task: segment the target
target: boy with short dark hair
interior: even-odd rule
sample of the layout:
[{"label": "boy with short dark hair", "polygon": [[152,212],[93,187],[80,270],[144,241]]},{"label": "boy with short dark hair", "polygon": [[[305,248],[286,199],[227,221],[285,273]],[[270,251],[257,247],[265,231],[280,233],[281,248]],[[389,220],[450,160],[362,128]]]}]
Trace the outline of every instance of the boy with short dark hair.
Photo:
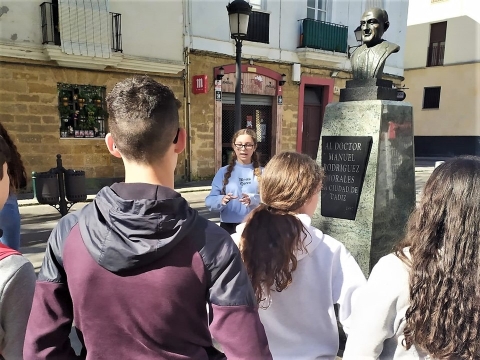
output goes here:
[{"label": "boy with short dark hair", "polygon": [[[62,218],[50,237],[38,282],[24,349],[25,359],[76,359],[68,338],[73,318],[77,333],[84,346],[82,357],[89,359],[221,359],[225,357],[212,346],[211,332],[229,359],[271,359],[264,329],[259,319],[253,291],[236,245],[224,230],[204,219],[174,190],[174,173],[178,156],[185,148],[186,132],[179,127],[178,109],[180,104],[170,89],[145,76],[127,79],[117,84],[107,98],[110,132],[105,139],[109,152],[124,161],[126,181],[102,189],[92,204]],[[213,319],[209,330],[206,308],[207,301],[213,307]]]},{"label": "boy with short dark hair", "polygon": [[[23,359],[22,353],[26,328],[34,293],[36,276],[32,264],[16,251],[0,243],[0,359],[11,360]],[[10,189],[10,181],[8,171],[7,163],[10,159],[10,150],[4,139],[0,135],[0,210],[2,209],[8,197]]]}]

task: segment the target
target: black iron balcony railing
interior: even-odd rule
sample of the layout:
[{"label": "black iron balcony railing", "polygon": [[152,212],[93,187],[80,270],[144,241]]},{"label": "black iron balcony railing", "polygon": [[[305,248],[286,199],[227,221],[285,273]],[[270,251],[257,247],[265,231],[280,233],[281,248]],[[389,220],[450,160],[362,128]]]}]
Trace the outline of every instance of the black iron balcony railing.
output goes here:
[{"label": "black iron balcony railing", "polygon": [[434,43],[429,46],[428,50],[427,63],[427,67],[438,66],[442,66],[444,62],[445,44],[445,42],[441,42],[439,43]]},{"label": "black iron balcony railing", "polygon": [[346,26],[307,18],[300,20],[300,48],[310,48],[346,53],[347,49],[348,27]]},{"label": "black iron balcony railing", "polygon": [[[42,44],[53,44],[58,46],[61,45],[61,39],[59,25],[59,20],[58,5],[48,2],[44,2],[40,5],[41,11]],[[111,47],[113,52],[123,52],[122,45],[121,18],[121,14],[109,12],[111,33],[110,35]]]},{"label": "black iron balcony railing", "polygon": [[123,52],[122,45],[121,21],[121,14],[119,13],[114,13],[110,12],[111,24],[111,35],[112,51],[117,52]]},{"label": "black iron balcony railing", "polygon": [[270,14],[268,13],[260,12],[256,11],[252,11],[250,15],[249,20],[247,35],[245,39],[246,40],[254,42],[266,43],[267,45],[269,42],[269,22]]}]

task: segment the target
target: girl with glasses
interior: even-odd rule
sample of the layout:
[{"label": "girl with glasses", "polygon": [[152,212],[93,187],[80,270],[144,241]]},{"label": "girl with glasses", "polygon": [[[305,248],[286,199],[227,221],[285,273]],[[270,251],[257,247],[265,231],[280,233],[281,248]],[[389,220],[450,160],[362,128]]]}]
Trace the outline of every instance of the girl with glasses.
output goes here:
[{"label": "girl with glasses", "polygon": [[246,216],[258,205],[260,201],[258,191],[259,182],[261,177],[262,169],[259,165],[258,157],[256,152],[257,142],[256,133],[250,129],[241,129],[234,134],[232,141],[232,145],[234,153],[229,164],[218,171],[212,182],[212,188],[210,194],[206,197],[205,204],[212,211],[216,211],[220,212],[220,226],[226,230],[231,234],[235,232],[236,226],[243,221]]},{"label": "girl with glasses", "polygon": [[466,156],[448,160],[436,168],[426,183],[420,204],[413,212],[409,220],[405,237],[398,245],[395,252],[384,257],[373,268],[367,284],[358,298],[353,315],[353,325],[347,341],[343,359],[403,359],[407,360],[428,359],[469,360],[480,359],[480,157]]},{"label": "girl with glasses", "polygon": [[339,337],[334,307],[335,303],[339,305],[339,319],[347,332],[353,297],[359,288],[366,283],[365,277],[355,260],[341,243],[311,225],[311,218],[316,209],[323,178],[323,173],[319,165],[307,155],[291,152],[284,152],[273,157],[265,167],[260,186],[261,204],[248,215],[245,223],[237,227],[237,233],[231,236],[238,245],[260,307],[259,314],[267,335],[270,349],[274,360],[313,359],[334,360],[339,349]]}]

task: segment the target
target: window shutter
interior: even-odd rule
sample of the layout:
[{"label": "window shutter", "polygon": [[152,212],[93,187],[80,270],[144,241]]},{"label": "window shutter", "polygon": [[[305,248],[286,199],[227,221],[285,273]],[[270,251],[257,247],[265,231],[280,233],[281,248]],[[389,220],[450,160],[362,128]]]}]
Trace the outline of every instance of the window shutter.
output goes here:
[{"label": "window shutter", "polygon": [[111,56],[110,35],[108,27],[109,19],[108,0],[59,0],[59,22],[62,50],[67,54],[109,58]]}]

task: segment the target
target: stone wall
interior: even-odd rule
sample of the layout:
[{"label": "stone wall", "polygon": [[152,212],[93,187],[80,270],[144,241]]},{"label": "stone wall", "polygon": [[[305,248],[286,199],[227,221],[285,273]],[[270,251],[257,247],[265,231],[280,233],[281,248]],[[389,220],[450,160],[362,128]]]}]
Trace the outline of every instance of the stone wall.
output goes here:
[{"label": "stone wall", "polygon": [[[192,174],[192,179],[212,178],[215,172],[214,155],[214,81],[214,68],[230,64],[234,64],[234,58],[220,55],[203,52],[194,52],[190,54],[189,77],[191,81],[192,76],[204,74],[208,75],[208,92],[204,94],[191,94],[191,109],[190,107],[191,116]],[[298,85],[294,85],[290,82],[291,74],[291,65],[255,61],[254,66],[260,66],[268,68],[281,74],[285,73],[289,81],[282,87],[283,95],[284,109],[282,127],[281,150],[295,150],[296,146],[297,119],[298,105]]]},{"label": "stone wall", "polygon": [[[107,94],[117,82],[134,74],[114,71],[95,71],[65,68],[47,64],[24,64],[14,63],[7,58],[1,58],[0,63],[0,121],[13,138],[23,159],[29,179],[28,189],[31,189],[31,179],[30,175],[32,171],[46,171],[56,166],[56,154],[61,154],[64,167],[79,170],[85,170],[87,178],[115,178],[125,176],[122,161],[110,155],[107,149],[103,139],[86,139],[60,138],[59,133],[58,93],[57,88],[57,82],[85,85],[107,86]],[[171,87],[183,104],[184,97],[183,80],[180,76],[172,77],[157,75],[151,75],[158,81]],[[176,174],[176,179],[184,179],[185,171],[184,153],[179,159]],[[184,126],[183,106],[180,110],[180,123]]]}]

